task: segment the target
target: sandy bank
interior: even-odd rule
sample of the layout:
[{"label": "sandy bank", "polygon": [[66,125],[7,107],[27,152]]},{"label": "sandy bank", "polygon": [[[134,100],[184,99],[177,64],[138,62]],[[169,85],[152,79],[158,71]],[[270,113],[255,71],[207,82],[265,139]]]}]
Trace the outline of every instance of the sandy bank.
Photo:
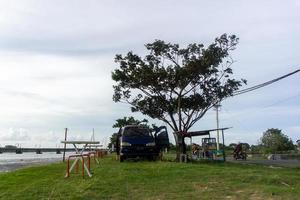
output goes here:
[{"label": "sandy bank", "polygon": [[17,170],[23,168],[33,166],[45,165],[51,163],[53,163],[61,161],[61,159],[55,158],[51,159],[47,159],[31,160],[21,160],[16,162],[10,163],[0,163],[0,173],[8,172]]}]

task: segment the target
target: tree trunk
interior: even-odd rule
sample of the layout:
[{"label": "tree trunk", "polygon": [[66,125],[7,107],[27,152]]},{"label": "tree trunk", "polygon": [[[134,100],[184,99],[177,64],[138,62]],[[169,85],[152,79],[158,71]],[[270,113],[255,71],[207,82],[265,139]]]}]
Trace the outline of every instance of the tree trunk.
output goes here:
[{"label": "tree trunk", "polygon": [[174,134],[174,136],[176,144],[176,161],[180,161],[180,154],[185,154],[186,152],[186,146],[184,142],[184,137],[183,137],[176,132],[172,133]]}]

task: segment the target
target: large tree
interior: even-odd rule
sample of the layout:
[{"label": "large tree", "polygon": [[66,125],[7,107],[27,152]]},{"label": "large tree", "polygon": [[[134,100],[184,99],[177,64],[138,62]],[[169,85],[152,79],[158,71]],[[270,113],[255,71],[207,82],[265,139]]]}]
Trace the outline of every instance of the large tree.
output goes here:
[{"label": "large tree", "polygon": [[289,137],[282,133],[283,132],[279,129],[277,129],[271,128],[264,132],[263,135],[260,140],[262,146],[265,153],[277,153],[275,152],[281,151],[294,150],[295,146],[294,148],[293,142]]},{"label": "large tree", "polygon": [[115,82],[113,100],[116,102],[125,102],[131,105],[132,112],[140,112],[153,118],[158,119],[166,123],[173,129],[178,155],[182,148],[182,142],[183,133],[187,131],[198,121],[202,118],[209,109],[220,102],[225,98],[231,96],[246,81],[242,79],[238,80],[231,77],[233,73],[231,67],[233,60],[229,54],[235,48],[238,43],[238,38],[234,35],[228,36],[224,34],[219,37],[211,44],[206,47],[202,44],[190,44],[184,48],[180,48],[178,44],[173,44],[158,40],[145,46],[149,53],[142,58],[133,52],[129,52],[125,55],[116,55],[115,61],[120,67],[112,72],[112,78]]}]

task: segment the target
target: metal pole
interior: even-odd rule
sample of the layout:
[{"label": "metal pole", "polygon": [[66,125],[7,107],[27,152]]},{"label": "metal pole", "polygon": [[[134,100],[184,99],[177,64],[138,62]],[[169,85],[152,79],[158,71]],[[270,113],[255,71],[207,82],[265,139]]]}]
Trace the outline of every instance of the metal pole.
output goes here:
[{"label": "metal pole", "polygon": [[222,132],[223,146],[223,160],[226,161],[225,148],[225,142],[224,135],[224,131],[222,128]]},{"label": "metal pole", "polygon": [[[91,141],[95,141],[94,133],[94,129],[93,127],[92,132]],[[90,152],[92,149],[92,147],[90,145],[89,148]]]},{"label": "metal pole", "polygon": [[[64,147],[63,158],[63,162],[65,162],[65,155],[66,147],[66,143],[64,143]],[[68,140],[67,139],[67,134],[68,128],[65,128],[65,137],[64,141]]]},{"label": "metal pole", "polygon": [[91,141],[95,141],[94,131],[94,127],[92,130],[92,132]]},{"label": "metal pole", "polygon": [[219,110],[220,104],[216,104],[215,107],[216,111],[216,115],[217,129],[217,150],[219,151],[220,150],[219,145]]}]

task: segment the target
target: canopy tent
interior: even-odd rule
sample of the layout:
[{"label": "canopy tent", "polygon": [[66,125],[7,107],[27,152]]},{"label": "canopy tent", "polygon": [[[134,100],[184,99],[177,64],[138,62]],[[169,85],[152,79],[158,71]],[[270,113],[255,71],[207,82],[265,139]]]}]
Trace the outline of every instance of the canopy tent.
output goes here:
[{"label": "canopy tent", "polygon": [[224,135],[224,131],[231,128],[232,127],[227,127],[223,128],[213,129],[197,131],[185,132],[184,132],[179,133],[182,135],[184,148],[185,149],[184,137],[185,138],[187,137],[191,139],[191,146],[192,144],[192,137],[198,136],[202,136],[209,135],[209,138],[211,138],[211,132],[217,131],[221,131],[223,146],[222,151],[221,151],[223,155],[223,159],[225,162],[226,158],[224,146],[226,145],[224,145],[225,141]]}]

